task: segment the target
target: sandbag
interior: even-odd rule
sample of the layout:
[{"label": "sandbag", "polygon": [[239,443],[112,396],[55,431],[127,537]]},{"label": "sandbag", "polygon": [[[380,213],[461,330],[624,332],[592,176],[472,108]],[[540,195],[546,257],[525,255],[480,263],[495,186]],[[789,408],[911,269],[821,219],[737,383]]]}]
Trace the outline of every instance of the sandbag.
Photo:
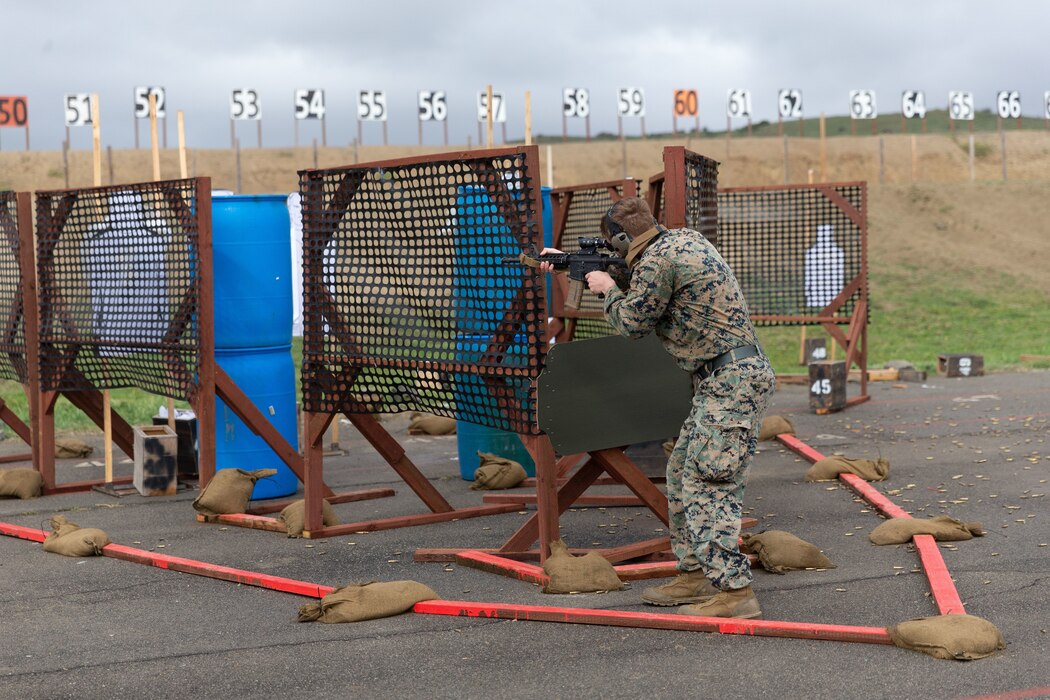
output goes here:
[{"label": "sandbag", "polygon": [[763,418],[759,434],[759,441],[767,441],[775,439],[777,435],[784,433],[794,435],[795,430],[790,420],[780,415],[772,415]]},{"label": "sandbag", "polygon": [[676,445],[677,439],[672,439],[662,442],[662,448],[664,453],[666,457],[670,458]]},{"label": "sandbag", "polygon": [[[301,537],[304,530],[305,516],[305,500],[301,499],[290,504],[283,509],[278,516],[278,520],[285,523],[289,537]],[[340,522],[328,500],[324,500],[322,510],[323,526],[339,525]]]},{"label": "sandbag", "polygon": [[755,534],[742,534],[742,551],[756,555],[764,569],[775,573],[782,574],[787,571],[814,568],[827,569],[836,567],[816,546],[786,531],[771,530]]},{"label": "sandbag", "polygon": [[193,508],[204,515],[237,514],[244,513],[248,506],[255,483],[258,479],[276,475],[277,469],[265,469],[250,471],[233,468],[228,468],[217,471],[202,493],[193,502]]},{"label": "sandbag", "polygon": [[882,457],[876,460],[860,459],[854,459],[837,456],[823,458],[814,463],[806,473],[805,481],[824,481],[836,479],[840,473],[852,473],[867,481],[881,481],[888,477],[890,466],[890,462]]},{"label": "sandbag", "polygon": [[475,471],[471,490],[493,490],[513,488],[519,484],[527,477],[527,473],[523,466],[518,462],[495,454],[478,451],[480,466]]},{"label": "sandbag", "polygon": [[892,518],[877,526],[869,535],[870,541],[876,545],[901,544],[910,541],[913,535],[920,534],[932,535],[936,541],[962,541],[971,539],[975,536],[983,536],[985,533],[980,522],[965,523],[948,516],[937,516],[929,519],[905,518]]},{"label": "sandbag", "polygon": [[426,585],[414,581],[405,580],[389,582],[371,582],[360,584],[352,583],[331,592],[319,601],[299,607],[298,622],[320,621],[326,623],[338,623],[355,622],[392,616],[408,611],[418,602],[437,599],[438,595]]},{"label": "sandbag", "polygon": [[60,459],[77,458],[82,458],[90,456],[93,452],[93,447],[81,441],[71,438],[65,438],[55,441],[55,457]]},{"label": "sandbag", "polygon": [[22,499],[27,499],[41,496],[44,483],[43,479],[39,472],[30,468],[18,468],[16,469],[0,470],[0,497],[12,497]]},{"label": "sandbag", "polygon": [[82,557],[93,556],[101,554],[103,548],[111,542],[106,533],[100,529],[94,528],[83,528],[76,524],[68,521],[63,515],[56,515],[51,518],[52,533],[45,538],[43,545],[44,551],[74,557]]},{"label": "sandbag", "polygon": [[566,545],[561,539],[551,543],[551,554],[544,563],[543,568],[550,580],[543,589],[544,593],[557,594],[623,590],[624,585],[617,575],[611,563],[596,552],[589,552],[582,556],[576,557],[569,553]]},{"label": "sandbag", "polygon": [[964,614],[952,614],[913,619],[888,628],[889,635],[894,644],[899,647],[922,652],[940,659],[951,660],[972,660],[986,657],[1006,646],[1005,641],[997,627],[983,618]]},{"label": "sandbag", "polygon": [[456,421],[451,418],[421,413],[412,413],[408,433],[411,435],[450,435],[456,433]]}]

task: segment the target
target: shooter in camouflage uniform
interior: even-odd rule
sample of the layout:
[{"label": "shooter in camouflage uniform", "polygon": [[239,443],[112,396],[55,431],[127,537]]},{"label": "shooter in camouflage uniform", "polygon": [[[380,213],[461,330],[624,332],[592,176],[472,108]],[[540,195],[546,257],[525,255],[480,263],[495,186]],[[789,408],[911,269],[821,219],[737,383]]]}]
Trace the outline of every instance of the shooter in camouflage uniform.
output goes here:
[{"label": "shooter in camouflage uniform", "polygon": [[672,548],[683,573],[670,583],[643,591],[646,603],[668,606],[689,604],[680,611],[692,615],[755,618],[762,614],[751,588],[750,561],[738,548],[743,493],[748,467],[755,451],[762,415],[774,390],[774,373],[759,348],[750,316],[735,276],[709,240],[692,229],[667,230],[657,224],[643,198],[625,198],[616,203],[602,220],[602,232],[626,257],[631,276],[625,292],[605,272],[592,272],[586,277],[590,291],[605,295],[604,308],[608,322],[624,337],[641,338],[654,330],[680,367],[694,375],[694,399],[667,466],[667,490]]}]

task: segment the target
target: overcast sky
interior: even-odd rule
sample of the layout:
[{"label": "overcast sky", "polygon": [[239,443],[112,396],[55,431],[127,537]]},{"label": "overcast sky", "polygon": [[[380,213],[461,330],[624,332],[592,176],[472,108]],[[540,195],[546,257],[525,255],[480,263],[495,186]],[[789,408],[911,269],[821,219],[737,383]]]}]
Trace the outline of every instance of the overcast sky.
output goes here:
[{"label": "overcast sky", "polygon": [[[1050,90],[1050,5],[1044,2],[947,0],[860,3],[806,0],[755,2],[533,0],[529,2],[300,0],[296,2],[229,0],[158,2],[7,0],[0,6],[5,38],[0,44],[0,95],[28,96],[32,149],[58,149],[65,134],[63,101],[66,94],[98,93],[103,144],[123,149],[135,145],[134,90],[138,85],[165,87],[169,146],[176,146],[175,112],[184,111],[189,148],[229,147],[231,90],[250,87],[259,94],[264,146],[291,146],[294,140],[293,91],[299,87],[325,90],[328,145],[347,145],[357,136],[357,102],[360,89],[386,92],[390,143],[418,144],[418,90],[445,90],[450,144],[477,139],[476,94],[490,83],[507,98],[507,136],[520,139],[524,133],[524,93],[531,90],[533,134],[561,135],[563,87],[589,89],[592,134],[617,131],[617,89],[633,86],[645,90],[647,132],[670,131],[674,89],[697,89],[702,126],[724,129],[728,89],[750,89],[753,121],[777,120],[777,89],[798,88],[806,117],[847,114],[849,90],[874,90],[880,115],[899,115],[902,89],[924,90],[928,108],[944,108],[950,90],[972,91],[977,109],[994,109],[998,90],[1018,90],[1024,115],[1043,118],[1044,91]],[[25,140],[21,129],[0,129],[0,148],[21,150]],[[257,145],[256,123],[237,122],[237,133],[244,147]],[[90,126],[72,128],[73,148],[91,148]],[[301,122],[300,139],[305,146],[321,133],[318,122]],[[425,124],[424,143],[443,144],[442,124]],[[364,123],[364,143],[382,143],[382,125]],[[149,147],[148,119],[138,121],[141,146]],[[569,134],[584,135],[584,120],[570,119]],[[638,119],[625,119],[625,131],[638,134]]]}]

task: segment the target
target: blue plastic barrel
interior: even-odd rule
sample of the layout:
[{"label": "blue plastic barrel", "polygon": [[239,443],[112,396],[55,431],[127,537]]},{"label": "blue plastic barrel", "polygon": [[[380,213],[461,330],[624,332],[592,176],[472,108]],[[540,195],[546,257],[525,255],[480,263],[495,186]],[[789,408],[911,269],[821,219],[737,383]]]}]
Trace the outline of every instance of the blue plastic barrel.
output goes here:
[{"label": "blue plastic barrel", "polygon": [[292,294],[290,220],[285,195],[216,195],[212,204],[212,220],[215,348],[275,347],[290,344],[292,327]]},{"label": "blue plastic barrel", "polygon": [[[216,349],[216,361],[293,448],[298,448],[295,377],[290,345],[276,347]],[[295,494],[298,488],[298,478],[266,443],[262,438],[252,432],[221,399],[216,398],[216,469],[238,468],[250,471],[273,468],[277,470],[277,475],[257,481],[253,491],[252,499],[265,499]]]},{"label": "blue plastic barrel", "polygon": [[[492,453],[521,463],[530,477],[535,475],[535,463],[516,433],[474,423],[467,420],[457,420],[457,444],[461,475],[463,479],[472,481],[479,464],[478,451]],[[486,396],[485,381],[475,374],[457,373],[455,377],[455,397],[457,404],[470,400],[480,414],[494,416],[500,415],[494,398]],[[488,337],[478,335],[462,335],[457,338],[456,361],[461,362],[476,362],[487,347]],[[518,335],[508,351],[512,358],[527,358],[528,349],[525,335]]]}]

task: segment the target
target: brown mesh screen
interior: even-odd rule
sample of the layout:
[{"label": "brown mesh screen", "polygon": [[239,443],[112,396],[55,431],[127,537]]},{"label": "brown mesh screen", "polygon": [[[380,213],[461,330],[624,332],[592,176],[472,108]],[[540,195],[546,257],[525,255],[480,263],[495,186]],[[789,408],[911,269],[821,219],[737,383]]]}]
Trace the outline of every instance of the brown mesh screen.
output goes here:
[{"label": "brown mesh screen", "polygon": [[685,226],[701,233],[713,244],[718,246],[719,240],[718,193],[718,162],[695,153],[685,150]]},{"label": "brown mesh screen", "polygon": [[0,192],[0,227],[3,243],[0,247],[0,317],[3,323],[0,339],[0,378],[16,381],[26,385],[28,379],[26,364],[26,347],[22,295],[23,286],[19,263],[20,246],[16,197],[14,192]]},{"label": "brown mesh screen", "polygon": [[196,196],[197,180],[190,179],[99,188],[36,193],[38,279],[41,311],[41,381],[44,390],[74,390],[134,387],[173,398],[188,398],[198,368],[199,330],[195,318],[198,308],[199,229]]},{"label": "brown mesh screen", "polygon": [[[805,320],[786,321],[775,316],[814,317],[861,273],[864,231],[847,213],[846,207],[856,210],[861,221],[865,219],[863,183],[839,185],[728,189],[718,194],[719,250],[739,280],[754,321],[763,325],[804,324]],[[859,288],[835,314],[848,317],[866,289]]]},{"label": "brown mesh screen", "polygon": [[[552,197],[561,197],[564,205],[568,207],[563,231],[555,232],[555,247],[565,252],[578,252],[580,248],[578,241],[581,236],[601,237],[600,221],[615,201],[608,185],[582,185],[578,187],[552,190]],[[582,298],[573,339],[583,339],[601,337],[613,334],[613,329],[605,321],[602,301],[586,290]],[[614,187],[619,198],[624,195],[624,185]]]},{"label": "brown mesh screen", "polygon": [[520,433],[535,433],[535,398],[529,386],[539,373],[545,347],[545,302],[538,270],[501,262],[532,245],[543,247],[535,146],[377,163],[299,173],[303,201],[304,323],[303,396],[306,411],[358,413],[418,410]]}]

